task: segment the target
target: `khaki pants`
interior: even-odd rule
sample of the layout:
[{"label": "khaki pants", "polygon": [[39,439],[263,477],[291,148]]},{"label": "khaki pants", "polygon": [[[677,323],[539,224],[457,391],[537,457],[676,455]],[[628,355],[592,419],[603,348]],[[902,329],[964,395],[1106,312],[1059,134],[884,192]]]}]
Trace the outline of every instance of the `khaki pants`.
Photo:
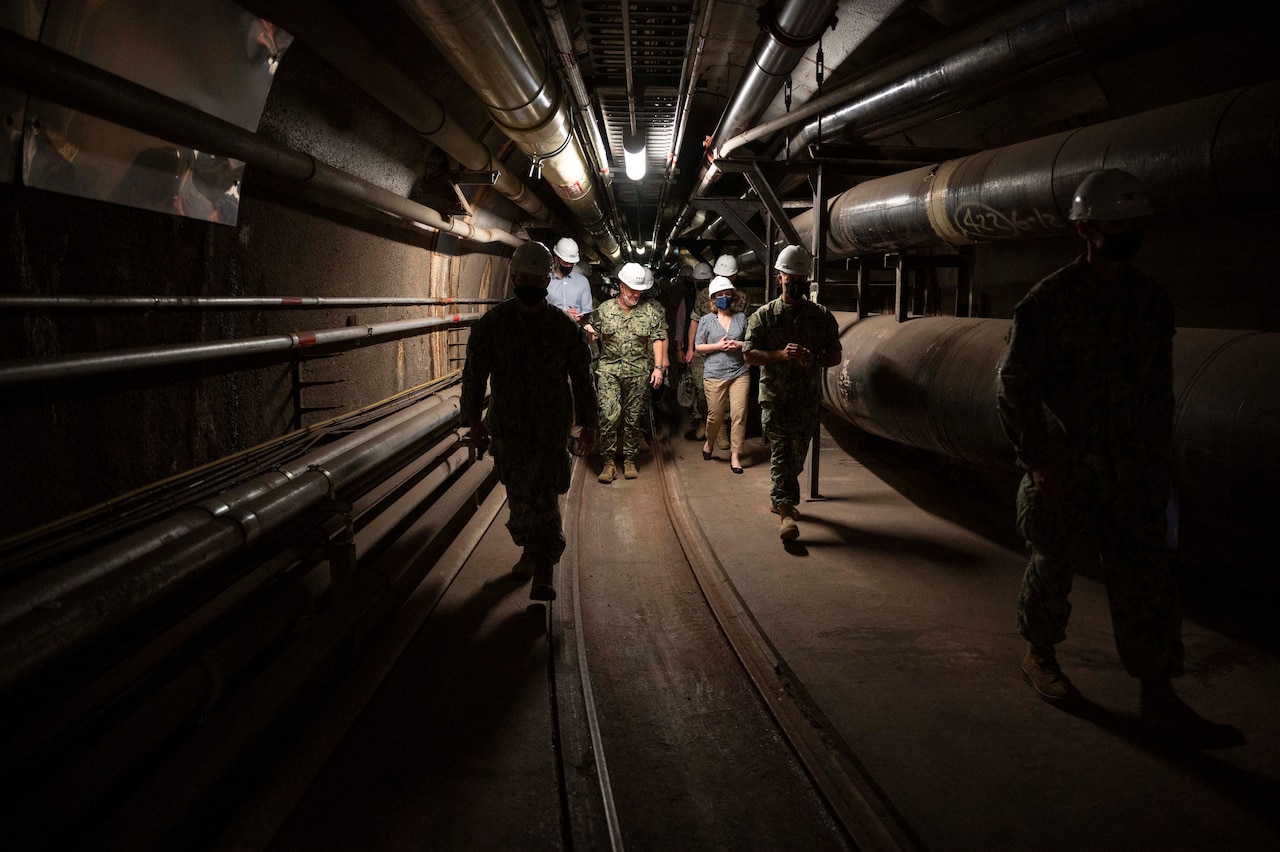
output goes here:
[{"label": "khaki pants", "polygon": [[747,373],[735,379],[729,380],[704,379],[708,411],[706,426],[706,441],[709,446],[715,447],[715,442],[725,417],[726,400],[728,404],[729,419],[732,425],[729,431],[731,452],[741,453],[745,438],[747,409],[750,387],[750,374]]}]

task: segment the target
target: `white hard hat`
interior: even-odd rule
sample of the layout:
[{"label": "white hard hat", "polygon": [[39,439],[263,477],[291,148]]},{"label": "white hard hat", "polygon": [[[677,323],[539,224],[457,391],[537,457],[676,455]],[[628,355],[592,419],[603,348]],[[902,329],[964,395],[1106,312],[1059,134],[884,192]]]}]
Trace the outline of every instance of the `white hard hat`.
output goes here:
[{"label": "white hard hat", "polygon": [[713,271],[715,275],[722,276],[732,276],[738,274],[738,265],[735,257],[728,254],[719,256],[714,265]]},{"label": "white hard hat", "polygon": [[517,247],[511,258],[510,265],[510,271],[539,276],[548,280],[552,271],[552,260],[551,253],[541,242],[529,241]]},{"label": "white hard hat", "polygon": [[643,269],[645,277],[646,289],[651,288],[655,282],[655,277],[652,269],[648,267],[644,267]]},{"label": "white hard hat", "polygon": [[642,291],[649,289],[652,285],[651,281],[647,279],[644,268],[634,262],[627,262],[621,269],[618,274],[619,281],[633,290]]},{"label": "white hard hat", "polygon": [[561,260],[566,263],[573,264],[579,262],[580,258],[578,245],[572,238],[564,237],[557,241],[554,247],[554,254]]},{"label": "white hard hat", "polygon": [[721,276],[717,276],[711,280],[709,287],[709,295],[712,296],[720,292],[733,289],[734,285],[727,277]]},{"label": "white hard hat", "polygon": [[693,279],[694,267],[688,264],[684,264],[680,266],[676,276],[680,279]]},{"label": "white hard hat", "polygon": [[808,277],[811,273],[812,259],[808,251],[799,245],[789,245],[780,251],[774,265],[775,270],[784,273]]},{"label": "white hard hat", "polygon": [[709,281],[713,276],[712,268],[707,262],[700,262],[694,267],[693,276],[697,281]]},{"label": "white hard hat", "polygon": [[1128,219],[1151,215],[1154,211],[1142,185],[1134,176],[1120,169],[1107,169],[1091,173],[1081,182],[1076,190],[1068,219],[1073,220],[1111,221]]}]

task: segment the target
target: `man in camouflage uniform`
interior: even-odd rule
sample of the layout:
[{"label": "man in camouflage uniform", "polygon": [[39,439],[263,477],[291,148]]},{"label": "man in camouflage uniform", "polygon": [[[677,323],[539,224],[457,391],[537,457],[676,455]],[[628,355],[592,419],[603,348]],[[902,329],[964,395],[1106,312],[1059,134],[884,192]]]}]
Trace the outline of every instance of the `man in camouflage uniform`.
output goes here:
[{"label": "man in camouflage uniform", "polygon": [[601,434],[601,452],[604,462],[599,478],[600,483],[611,483],[616,477],[615,459],[620,439],[624,461],[624,477],[635,479],[639,473],[634,460],[640,451],[640,440],[650,388],[661,387],[667,367],[661,364],[667,327],[662,305],[655,299],[641,299],[641,295],[652,287],[652,280],[638,263],[626,263],[619,272],[620,291],[618,297],[601,304],[596,313],[596,328],[600,344],[600,355],[597,376],[599,395]]},{"label": "man in camouflage uniform", "polygon": [[[699,278],[698,274],[726,277],[732,284],[736,282],[738,271],[736,259],[732,255],[726,254],[718,257],[713,267],[703,263],[696,268],[695,277],[697,288],[688,328],[688,338],[685,359],[690,365],[696,390],[693,412],[698,421],[695,427],[694,439],[704,439],[706,419],[708,411],[705,389],[705,355],[698,354],[694,346],[694,340],[701,317],[714,312],[709,292],[711,277]],[[731,306],[731,313],[745,313],[749,305],[748,298],[742,290],[735,289],[735,293]],[[717,438],[718,449],[729,449],[727,430],[723,430]]]},{"label": "man in camouflage uniform", "polygon": [[1166,552],[1166,507],[1170,491],[1170,450],[1174,401],[1172,378],[1173,309],[1161,287],[1128,264],[1140,245],[1142,218],[1153,212],[1141,184],[1129,174],[1115,169],[1092,173],[1079,185],[1070,214],[1086,250],[1083,256],[1039,282],[1015,308],[1007,355],[999,368],[997,402],[1004,427],[1026,472],[1018,492],[1018,529],[1026,538],[1030,561],[1023,578],[1017,614],[1018,630],[1029,644],[1022,666],[1024,677],[1043,699],[1062,706],[1076,702],[1080,695],[1056,661],[1055,646],[1065,639],[1072,579],[1077,568],[1102,561],[1118,651],[1126,671],[1142,681],[1142,719],[1160,730],[1207,745],[1227,745],[1239,732],[1201,719],[1174,694],[1170,679],[1182,673],[1181,619]]},{"label": "man in camouflage uniform", "polygon": [[796,508],[799,501],[799,478],[812,435],[817,428],[822,391],[821,386],[822,369],[837,364],[843,354],[836,320],[826,308],[808,301],[811,258],[801,246],[792,245],[780,251],[775,265],[783,294],[755,311],[749,319],[743,350],[745,362],[761,367],[759,396],[764,434],[771,446],[771,509],[781,516],[780,539],[791,542],[799,536]]},{"label": "man in camouflage uniform", "polygon": [[[568,490],[571,470],[567,441],[574,420],[582,426],[575,452],[588,453],[596,442],[598,405],[590,371],[590,355],[585,336],[575,321],[545,300],[552,262],[549,250],[532,240],[518,248],[512,258],[510,276],[515,297],[488,311],[470,331],[460,405],[461,420],[471,426],[470,445],[482,452],[491,446],[497,473],[506,486],[510,516],[507,526],[514,542],[524,550],[511,572],[519,578],[533,577],[530,599],[554,600],[553,570],[565,547],[558,497]],[[492,388],[487,423],[481,417],[487,383]]]}]

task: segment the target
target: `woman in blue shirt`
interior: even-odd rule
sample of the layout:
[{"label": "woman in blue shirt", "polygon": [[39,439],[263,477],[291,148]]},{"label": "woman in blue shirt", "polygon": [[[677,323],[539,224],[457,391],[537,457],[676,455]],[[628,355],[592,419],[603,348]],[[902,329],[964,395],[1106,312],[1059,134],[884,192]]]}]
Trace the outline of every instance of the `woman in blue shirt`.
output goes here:
[{"label": "woman in blue shirt", "polygon": [[750,385],[749,368],[744,361],[741,346],[746,333],[747,319],[743,312],[732,312],[734,289],[728,278],[717,276],[710,283],[708,292],[716,310],[701,317],[695,337],[695,348],[698,353],[706,356],[704,378],[708,410],[706,425],[706,440],[702,449],[703,459],[713,459],[713,448],[723,421],[727,401],[731,425],[730,433],[731,471],[741,475],[740,454],[745,437],[745,423]]}]

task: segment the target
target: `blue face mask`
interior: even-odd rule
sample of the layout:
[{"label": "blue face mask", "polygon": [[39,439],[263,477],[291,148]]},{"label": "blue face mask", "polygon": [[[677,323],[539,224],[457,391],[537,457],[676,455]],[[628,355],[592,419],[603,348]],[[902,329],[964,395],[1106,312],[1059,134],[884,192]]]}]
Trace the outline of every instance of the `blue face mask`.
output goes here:
[{"label": "blue face mask", "polygon": [[718,296],[714,301],[716,308],[722,310],[727,310],[731,303],[733,297],[727,296]]}]

